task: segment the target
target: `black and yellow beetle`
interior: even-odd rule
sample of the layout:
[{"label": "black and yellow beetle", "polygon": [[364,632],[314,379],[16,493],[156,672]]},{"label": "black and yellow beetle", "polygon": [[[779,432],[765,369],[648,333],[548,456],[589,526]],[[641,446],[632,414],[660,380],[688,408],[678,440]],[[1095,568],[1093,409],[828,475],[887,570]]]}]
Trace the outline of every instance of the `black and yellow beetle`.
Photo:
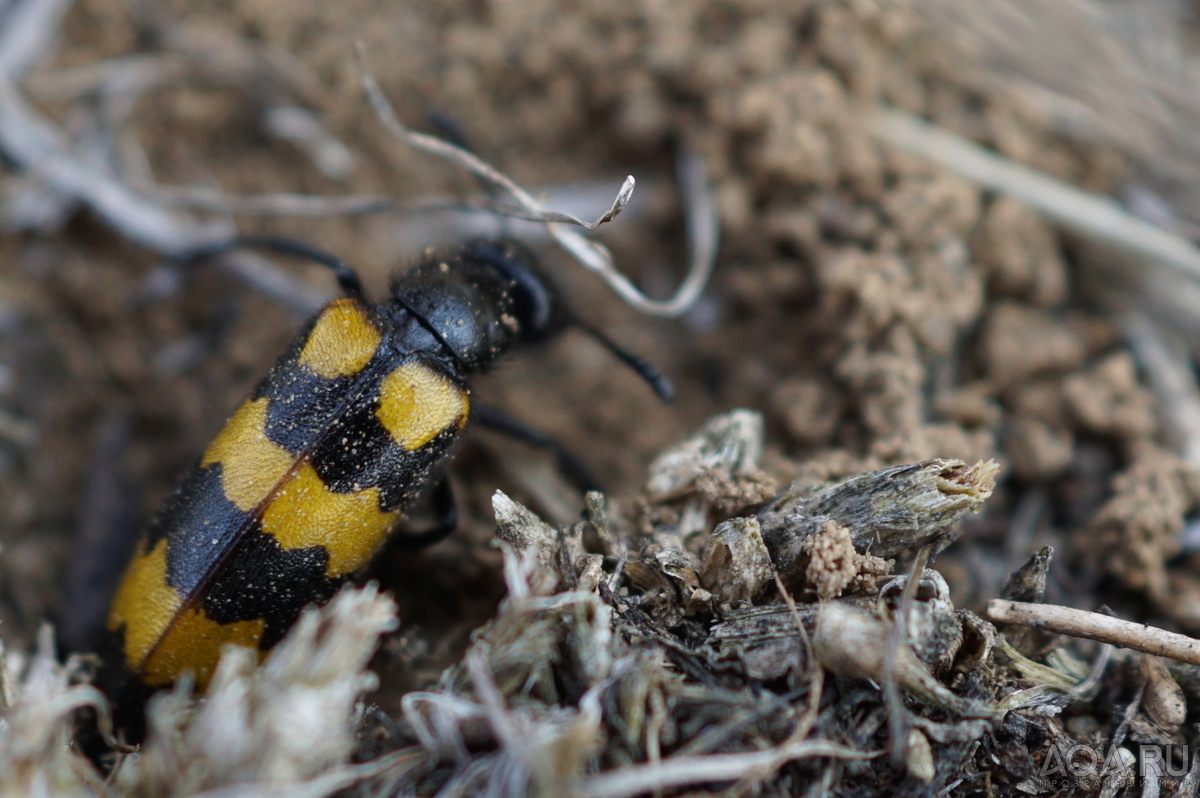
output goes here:
[{"label": "black and yellow beetle", "polygon": [[[308,603],[327,601],[342,582],[362,569],[386,541],[405,510],[433,483],[444,523],[417,541],[428,544],[453,527],[453,503],[440,473],[471,411],[466,377],[485,368],[512,346],[548,338],[575,321],[525,249],[510,241],[480,240],[446,253],[427,253],[414,268],[394,279],[389,302],[370,305],[355,272],[328,254],[279,239],[242,240],[220,247],[257,246],[305,256],[334,268],[347,296],[328,304],[307,324],[165,502],[138,545],[113,600],[107,620],[109,643],[105,681],[129,738],[141,737],[141,701],[189,670],[202,690],[210,680],[224,644],[233,643],[265,651],[278,642]],[[585,326],[666,398],[670,385],[645,363]]]}]

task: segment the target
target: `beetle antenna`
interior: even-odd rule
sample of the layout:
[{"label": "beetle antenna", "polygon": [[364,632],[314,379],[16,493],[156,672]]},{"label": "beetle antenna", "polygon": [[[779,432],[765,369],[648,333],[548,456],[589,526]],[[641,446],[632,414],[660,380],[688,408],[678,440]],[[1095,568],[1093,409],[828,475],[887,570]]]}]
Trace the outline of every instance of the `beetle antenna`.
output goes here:
[{"label": "beetle antenna", "polygon": [[265,235],[261,236],[238,236],[225,241],[196,248],[180,258],[186,262],[208,259],[238,249],[260,250],[302,259],[324,266],[333,271],[339,285],[347,296],[360,301],[366,302],[366,293],[360,278],[355,270],[335,255],[301,241],[283,236]]},{"label": "beetle antenna", "polygon": [[619,345],[600,330],[577,318],[570,322],[587,334],[637,374],[642,380],[646,382],[658,397],[667,403],[673,402],[675,395],[674,385],[658,368],[643,358]]}]

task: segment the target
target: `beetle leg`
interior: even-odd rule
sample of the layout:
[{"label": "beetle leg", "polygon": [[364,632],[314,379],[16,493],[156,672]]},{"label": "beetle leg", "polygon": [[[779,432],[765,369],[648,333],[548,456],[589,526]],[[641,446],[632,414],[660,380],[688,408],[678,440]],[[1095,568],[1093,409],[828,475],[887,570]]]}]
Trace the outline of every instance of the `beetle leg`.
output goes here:
[{"label": "beetle leg", "polygon": [[443,475],[434,485],[429,495],[435,515],[435,527],[424,531],[415,533],[397,533],[389,539],[388,545],[403,549],[412,549],[426,547],[440,542],[457,528],[459,518],[457,506],[449,479]]},{"label": "beetle leg", "polygon": [[601,490],[598,482],[581,460],[551,436],[502,411],[492,407],[475,404],[472,408],[472,418],[481,425],[537,448],[550,452],[554,455],[558,466],[567,478],[583,493]]}]

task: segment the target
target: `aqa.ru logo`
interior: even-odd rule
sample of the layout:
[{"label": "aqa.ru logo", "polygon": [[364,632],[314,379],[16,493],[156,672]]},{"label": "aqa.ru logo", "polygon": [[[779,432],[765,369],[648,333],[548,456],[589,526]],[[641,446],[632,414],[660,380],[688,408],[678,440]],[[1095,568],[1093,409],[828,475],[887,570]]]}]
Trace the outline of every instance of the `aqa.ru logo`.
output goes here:
[{"label": "aqa.ru logo", "polygon": [[1137,775],[1143,778],[1151,772],[1158,777],[1180,778],[1188,774],[1190,758],[1188,746],[1184,745],[1175,746],[1139,745],[1137,756],[1126,747],[1112,746],[1107,750],[1082,744],[1077,744],[1069,747],[1051,746],[1040,770],[1040,776],[1047,779],[1069,777],[1086,780],[1109,779],[1115,776],[1130,776]]}]

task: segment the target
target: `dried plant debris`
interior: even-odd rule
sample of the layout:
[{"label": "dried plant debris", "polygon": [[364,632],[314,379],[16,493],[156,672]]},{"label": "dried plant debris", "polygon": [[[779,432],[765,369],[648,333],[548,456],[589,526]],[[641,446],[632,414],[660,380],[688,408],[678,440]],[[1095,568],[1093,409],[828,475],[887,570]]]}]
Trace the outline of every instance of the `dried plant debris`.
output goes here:
[{"label": "dried plant debris", "polygon": [[[858,508],[838,521],[823,516],[799,557],[805,564],[787,575],[796,595],[812,599],[796,603],[776,576],[785,574],[760,532],[760,517],[752,513],[727,519],[697,485],[700,474],[727,485],[756,472],[762,422],[747,410],[716,418],[658,459],[651,470],[647,502],[632,529],[592,504],[585,522],[557,532],[501,493],[494,498],[510,596],[493,621],[477,632],[464,661],[445,675],[439,690],[406,695],[399,736],[424,751],[424,767],[404,773],[391,787],[399,792],[636,795],[658,790],[739,785],[773,794],[795,794],[823,782],[836,794],[951,783],[966,751],[994,729],[1006,714],[979,676],[988,666],[994,632],[986,622],[953,608],[944,578],[932,571],[924,574],[893,666],[886,661],[904,577],[885,580],[892,564],[856,549],[854,540],[875,540],[911,505],[917,508],[909,550],[979,505],[991,488],[996,466],[946,461],[878,472],[816,494],[814,506],[836,513],[840,503]],[[887,711],[877,682],[894,678],[906,697],[906,760],[880,766],[887,747]],[[856,505],[847,498],[852,483],[877,494]],[[914,484],[944,498],[911,500]],[[802,518],[799,503],[790,502],[789,518]],[[610,551],[587,551],[588,540]],[[940,680],[952,677],[962,693]]]},{"label": "dried plant debris", "polygon": [[102,780],[87,761],[71,750],[72,714],[83,707],[97,708],[104,705],[104,698],[97,689],[78,683],[79,662],[73,661],[64,666],[55,661],[53,634],[45,626],[39,636],[37,651],[31,657],[0,647],[0,794],[36,796],[92,796],[98,793]]},{"label": "dried plant debris", "polygon": [[[397,705],[367,708],[361,699],[378,681],[365,668],[380,636],[396,628],[395,606],[372,586],[348,589],[322,610],[311,609],[260,667],[251,651],[229,648],[205,698],[196,700],[185,683],[151,701],[148,742],[138,751],[123,751],[106,780],[70,744],[74,711],[87,707],[104,717],[105,700],[83,680],[79,664],[58,665],[48,630],[32,659],[10,652],[0,660],[0,787],[6,795],[587,795],[607,798],[724,789],[767,795],[1054,795],[1060,770],[1095,765],[1083,775],[1071,771],[1078,794],[1108,794],[1134,783],[1133,765],[1150,750],[1173,769],[1150,777],[1165,795],[1189,787],[1189,760],[1172,747],[1189,743],[1188,704],[1200,695],[1200,668],[1105,648],[1092,664],[1070,647],[1001,642],[993,625],[953,603],[947,578],[930,567],[894,575],[894,563],[867,552],[877,546],[898,558],[954,540],[953,524],[982,504],[994,487],[996,464],[938,460],[874,471],[800,496],[789,487],[758,511],[730,517],[694,486],[700,472],[727,486],[756,472],[762,425],[745,410],[713,420],[660,458],[658,476],[670,470],[677,487],[621,509],[590,493],[583,521],[557,530],[501,492],[492,498],[508,596],[491,620],[476,630],[464,655],[430,689],[404,694]],[[1015,595],[1039,601],[1051,552],[1043,551],[1013,577]],[[1084,723],[1090,703],[1117,702],[1112,729]]]},{"label": "dried plant debris", "polygon": [[362,714],[361,696],[376,685],[375,676],[363,670],[382,633],[396,627],[394,603],[370,586],[341,593],[326,608],[307,610],[283,643],[259,667],[257,655],[247,649],[229,648],[203,701],[190,697],[187,683],[152,699],[149,711],[150,737],[141,751],[122,756],[106,781],[71,744],[74,711],[89,706],[105,719],[108,703],[97,689],[81,682],[80,665],[74,659],[64,667],[55,662],[53,639],[47,628],[32,659],[10,652],[0,666],[5,692],[0,714],[0,794],[35,796],[179,796],[215,792],[225,796],[258,795],[325,796],[404,764],[401,755],[388,755],[368,764],[351,764]]},{"label": "dried plant debris", "polygon": [[153,699],[148,712],[148,741],[141,753],[118,764],[113,781],[124,794],[153,796],[187,795],[224,788],[227,794],[256,794],[249,785],[263,785],[291,795],[324,795],[345,788],[378,771],[387,762],[370,767],[347,765],[354,748],[360,697],[378,684],[373,674],[363,672],[381,634],[396,628],[394,603],[371,586],[361,590],[345,590],[323,609],[307,609],[285,640],[260,666],[254,651],[231,647],[222,659],[203,702],[191,700],[186,683]]},{"label": "dried plant debris", "polygon": [[914,464],[897,466],[858,476],[808,495],[798,495],[793,485],[786,489],[759,514],[764,536],[780,562],[794,561],[804,540],[824,528],[826,521],[831,520],[849,529],[855,548],[885,557],[933,543],[939,551],[954,540],[948,531],[954,523],[970,512],[976,511],[992,493],[1000,466],[991,460],[968,467],[962,460],[936,459]]},{"label": "dried plant debris", "polygon": [[[972,612],[954,607],[946,578],[930,568],[916,576],[891,574],[893,563],[867,552],[879,546],[895,557],[953,541],[956,521],[980,507],[994,488],[997,464],[940,460],[879,470],[801,496],[789,488],[756,513],[752,505],[730,518],[697,485],[701,472],[729,485],[758,469],[761,427],[752,413],[738,411],[713,420],[655,461],[644,500],[624,512],[610,512],[593,493],[583,522],[557,531],[502,493],[493,498],[509,593],[496,618],[476,633],[470,650],[434,690],[406,695],[394,742],[415,757],[386,786],[397,794],[566,794],[620,796],[724,789],[770,795],[1055,794],[1056,761],[1097,751],[1100,766],[1110,746],[1123,769],[1076,782],[1097,789],[1131,783],[1131,744],[1185,742],[1186,689],[1176,670],[1160,661],[1102,657],[1090,676],[1088,662],[1060,647],[1042,665],[1000,641],[995,628]],[[1084,736],[1064,723],[1063,712],[1120,688],[1105,672],[1140,685],[1141,704],[1121,707],[1127,728]],[[1045,551],[1013,581],[1037,600],[1051,554]],[[1165,775],[1158,783],[1168,790],[1187,783]],[[898,689],[901,701],[889,705],[884,685]]]}]

